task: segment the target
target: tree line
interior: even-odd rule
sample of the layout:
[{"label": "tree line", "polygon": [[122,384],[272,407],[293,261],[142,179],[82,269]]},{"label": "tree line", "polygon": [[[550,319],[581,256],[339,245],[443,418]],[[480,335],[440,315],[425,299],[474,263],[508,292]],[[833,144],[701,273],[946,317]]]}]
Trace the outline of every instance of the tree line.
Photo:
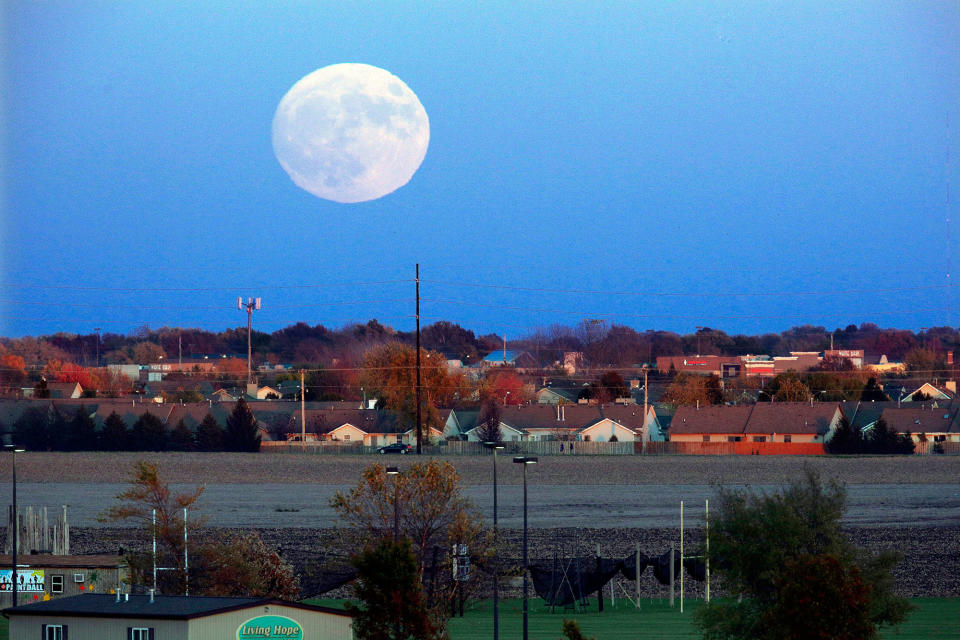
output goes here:
[{"label": "tree line", "polygon": [[78,406],[72,415],[66,415],[54,406],[37,406],[28,408],[12,425],[11,441],[30,450],[39,451],[225,451],[254,452],[259,450],[261,440],[256,419],[246,402],[242,399],[237,402],[223,427],[209,412],[193,431],[181,420],[171,428],[153,414],[144,411],[130,427],[117,412],[110,412],[99,430],[91,412],[85,405]]},{"label": "tree line", "polygon": [[[688,334],[653,329],[641,331],[604,320],[586,319],[573,326],[557,325],[535,329],[508,342],[507,349],[528,351],[542,367],[549,367],[570,351],[583,353],[587,365],[595,367],[627,367],[642,363],[655,363],[657,356],[766,354],[783,357],[793,351],[823,351],[830,348],[862,350],[929,371],[945,367],[943,353],[960,348],[960,332],[952,327],[935,327],[916,332],[864,323],[830,330],[822,326],[802,325],[777,333],[730,335],[720,329],[702,327]],[[0,338],[0,356],[8,354],[21,357],[29,364],[58,360],[90,367],[104,364],[147,363],[166,358],[216,354],[245,355],[247,344],[246,326],[216,331],[170,327],[155,329],[143,327],[129,333],[80,334],[60,333],[40,337]],[[414,332],[397,330],[374,320],[334,329],[300,322],[271,333],[252,331],[251,342],[257,362],[297,364],[307,368],[339,362],[341,366],[359,362],[370,347],[390,342],[412,345],[417,341]],[[421,329],[421,346],[471,364],[493,351],[504,348],[504,337],[496,334],[479,335],[453,322],[438,321]]]}]

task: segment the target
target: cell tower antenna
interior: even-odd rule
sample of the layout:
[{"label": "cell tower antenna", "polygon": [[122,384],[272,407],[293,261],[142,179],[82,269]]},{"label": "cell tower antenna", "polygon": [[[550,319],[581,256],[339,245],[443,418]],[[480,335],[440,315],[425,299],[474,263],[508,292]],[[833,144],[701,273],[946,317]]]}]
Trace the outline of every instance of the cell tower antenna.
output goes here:
[{"label": "cell tower antenna", "polygon": [[251,339],[252,325],[252,311],[261,309],[261,298],[252,298],[248,297],[247,301],[244,305],[242,297],[237,297],[237,310],[246,310],[248,318],[247,328],[248,340],[247,377],[247,385],[252,384],[252,343]]}]

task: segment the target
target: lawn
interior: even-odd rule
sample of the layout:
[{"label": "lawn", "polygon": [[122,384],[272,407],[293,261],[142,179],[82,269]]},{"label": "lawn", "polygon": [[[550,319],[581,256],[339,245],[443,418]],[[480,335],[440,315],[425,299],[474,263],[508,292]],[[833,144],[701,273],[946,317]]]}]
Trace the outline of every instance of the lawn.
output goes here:
[{"label": "lawn", "polygon": [[[589,610],[576,611],[559,608],[553,613],[538,600],[530,600],[529,637],[533,640],[562,640],[561,629],[563,618],[576,619],[585,635],[600,640],[628,640],[647,638],[664,640],[699,637],[690,622],[690,613],[699,605],[700,601],[686,601],[683,615],[679,611],[679,602],[671,609],[667,600],[643,600],[639,611],[627,600],[619,600],[613,609],[607,600],[603,614],[597,612],[596,600],[591,600]],[[910,600],[916,607],[905,624],[897,629],[885,629],[880,636],[886,640],[960,640],[960,598],[920,598]],[[452,618],[449,622],[450,640],[488,640],[492,638],[492,601],[483,601],[467,607],[464,618]],[[518,598],[500,603],[500,637],[506,639],[522,638],[522,603]],[[312,600],[313,603],[331,606],[342,606],[338,601]]]}]

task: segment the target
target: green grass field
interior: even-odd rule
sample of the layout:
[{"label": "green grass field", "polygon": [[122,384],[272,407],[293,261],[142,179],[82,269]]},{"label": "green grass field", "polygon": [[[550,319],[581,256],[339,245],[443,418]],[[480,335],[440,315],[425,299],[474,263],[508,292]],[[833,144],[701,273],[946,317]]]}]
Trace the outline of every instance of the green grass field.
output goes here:
[{"label": "green grass field", "polygon": [[[532,640],[562,640],[561,630],[563,618],[576,619],[585,635],[601,640],[631,640],[644,638],[669,640],[699,638],[691,623],[690,613],[699,605],[700,601],[686,601],[683,615],[679,611],[679,602],[671,609],[667,600],[643,600],[639,611],[628,600],[619,600],[613,609],[607,600],[603,614],[597,612],[596,600],[591,600],[589,610],[579,611],[557,609],[554,614],[537,599],[530,599],[529,636]],[[885,629],[880,636],[885,640],[960,640],[960,599],[921,598],[910,600],[916,607],[905,624],[896,629]],[[492,638],[492,601],[482,601],[468,606],[463,618],[452,618],[449,622],[450,640],[488,640]],[[522,638],[522,603],[518,598],[500,603],[500,637],[505,640]],[[338,601],[312,600],[313,603],[340,607],[342,603]]]}]

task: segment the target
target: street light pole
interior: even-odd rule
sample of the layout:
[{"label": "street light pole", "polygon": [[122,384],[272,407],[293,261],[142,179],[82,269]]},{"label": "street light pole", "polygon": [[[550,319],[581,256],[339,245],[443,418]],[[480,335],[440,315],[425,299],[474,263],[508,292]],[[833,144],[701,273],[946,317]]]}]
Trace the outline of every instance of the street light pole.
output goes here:
[{"label": "street light pole", "polygon": [[493,529],[494,547],[493,572],[493,636],[494,640],[499,640],[499,614],[498,609],[499,591],[498,584],[499,580],[498,561],[498,498],[497,469],[497,451],[505,447],[497,442],[485,442],[484,444],[493,450]]},{"label": "street light pole", "polygon": [[538,463],[538,457],[521,456],[513,458],[513,463],[523,464],[523,579],[523,640],[528,640],[528,592],[529,588],[528,569],[528,522],[527,517],[528,513],[527,504],[527,478],[526,471],[527,465]]},{"label": "street light pole", "polygon": [[393,539],[395,543],[398,541],[399,535],[398,503],[398,492],[397,477],[399,474],[399,469],[394,466],[390,466],[386,468],[386,474],[394,476],[393,482],[394,484],[394,522]]},{"label": "street light pole", "polygon": [[19,522],[17,500],[16,452],[23,452],[23,449],[18,449],[15,444],[5,445],[5,448],[11,451],[13,456],[12,463],[12,497],[13,519],[12,554],[12,606],[17,606],[18,602],[18,574],[17,570],[18,560],[18,538]]}]

